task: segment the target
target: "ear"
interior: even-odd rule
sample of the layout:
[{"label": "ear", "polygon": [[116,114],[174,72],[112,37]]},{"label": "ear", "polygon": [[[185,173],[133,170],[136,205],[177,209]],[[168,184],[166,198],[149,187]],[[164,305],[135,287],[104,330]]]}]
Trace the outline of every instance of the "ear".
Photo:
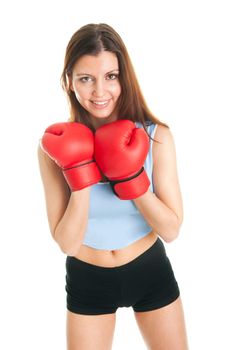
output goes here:
[{"label": "ear", "polygon": [[72,79],[70,75],[66,74],[66,80],[68,92],[69,90],[74,91],[73,84],[72,83]]}]

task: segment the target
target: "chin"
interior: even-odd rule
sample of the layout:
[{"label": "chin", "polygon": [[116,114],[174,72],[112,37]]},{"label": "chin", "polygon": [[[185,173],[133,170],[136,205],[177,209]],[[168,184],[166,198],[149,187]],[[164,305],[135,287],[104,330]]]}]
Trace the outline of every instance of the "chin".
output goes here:
[{"label": "chin", "polygon": [[94,114],[90,112],[93,117],[97,119],[111,119],[109,118],[113,117],[113,111],[109,111],[111,112],[105,113]]}]

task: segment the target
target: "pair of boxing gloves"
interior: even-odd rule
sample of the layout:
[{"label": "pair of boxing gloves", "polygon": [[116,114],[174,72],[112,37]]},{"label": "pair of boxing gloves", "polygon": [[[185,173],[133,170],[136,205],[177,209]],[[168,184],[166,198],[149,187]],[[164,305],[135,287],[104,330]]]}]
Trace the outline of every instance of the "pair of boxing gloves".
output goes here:
[{"label": "pair of boxing gloves", "polygon": [[124,200],[130,200],[138,197],[145,193],[149,188],[150,182],[143,166],[145,160],[149,149],[149,139],[144,129],[136,127],[132,121],[128,120],[118,120],[111,123],[102,125],[93,133],[88,127],[81,123],[75,122],[71,122],[57,123],[50,126],[46,129],[40,143],[42,148],[56,163],[61,169],[71,191],[76,191],[97,183],[102,179],[101,172],[106,176],[109,181],[115,195]]}]

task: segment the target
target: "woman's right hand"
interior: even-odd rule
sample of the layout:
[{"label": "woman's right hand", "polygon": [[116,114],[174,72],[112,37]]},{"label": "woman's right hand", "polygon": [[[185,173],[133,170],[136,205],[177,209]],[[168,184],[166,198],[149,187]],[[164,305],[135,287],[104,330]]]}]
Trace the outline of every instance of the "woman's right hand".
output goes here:
[{"label": "woman's right hand", "polygon": [[97,165],[94,159],[94,134],[88,127],[81,123],[75,122],[64,122],[50,125],[45,131],[43,136],[40,141],[40,145],[44,152],[47,153],[50,158],[53,159],[62,170],[64,176],[72,192],[79,190],[94,184],[101,180],[101,175]]}]

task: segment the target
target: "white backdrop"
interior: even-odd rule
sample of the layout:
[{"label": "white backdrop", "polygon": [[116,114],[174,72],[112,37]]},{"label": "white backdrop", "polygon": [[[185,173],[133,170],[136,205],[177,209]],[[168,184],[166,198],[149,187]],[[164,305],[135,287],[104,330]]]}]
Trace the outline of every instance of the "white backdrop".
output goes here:
[{"label": "white backdrop", "polygon": [[[36,350],[47,349],[65,350],[66,346],[65,331],[65,256],[53,240],[48,229],[43,190],[38,168],[37,153],[38,141],[46,127],[51,123],[68,120],[68,107],[59,82],[66,46],[72,34],[84,24],[104,22],[114,27],[122,37],[127,47],[144,94],[150,108],[161,120],[169,124],[175,140],[179,175],[184,205],[184,219],[179,238],[165,246],[180,286],[184,306],[190,350],[206,350],[233,349],[231,316],[233,311],[232,260],[232,156],[232,120],[233,116],[232,97],[233,73],[232,34],[233,28],[230,1],[186,0],[128,2],[92,1],[24,1],[1,2],[0,15],[1,54],[0,58],[1,120],[1,220],[0,265],[1,270],[0,307],[1,328],[0,348],[5,350],[12,349]],[[135,320],[132,308],[122,308],[117,310],[117,319],[113,349],[146,349]]]}]

